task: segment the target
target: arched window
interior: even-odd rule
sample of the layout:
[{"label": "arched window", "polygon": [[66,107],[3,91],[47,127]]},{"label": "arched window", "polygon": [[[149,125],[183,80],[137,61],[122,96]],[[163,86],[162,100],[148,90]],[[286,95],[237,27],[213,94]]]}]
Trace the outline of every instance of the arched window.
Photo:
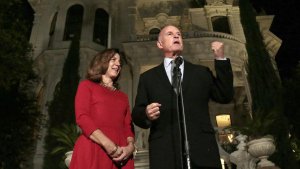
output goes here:
[{"label": "arched window", "polygon": [[55,30],[56,23],[57,19],[58,12],[56,12],[53,18],[50,26],[49,35],[49,41],[48,46],[51,46],[53,41],[53,37]]},{"label": "arched window", "polygon": [[156,28],[154,28],[149,31],[150,40],[157,40],[159,32],[160,32],[160,29]]},{"label": "arched window", "polygon": [[80,39],[81,33],[82,24],[83,18],[83,8],[82,6],[77,4],[78,5],[74,5],[69,8],[67,13],[65,29],[64,36],[63,40],[69,40],[76,36]]},{"label": "arched window", "polygon": [[49,35],[52,36],[54,34],[55,30],[56,23],[57,19],[58,12],[56,12],[52,20],[50,27]]},{"label": "arched window", "polygon": [[101,9],[97,9],[95,15],[94,29],[93,34],[93,41],[96,43],[107,47],[108,43],[108,38],[109,20],[109,16],[107,12],[105,10]]},{"label": "arched window", "polygon": [[216,16],[211,18],[213,27],[213,31],[227,33],[227,34],[231,34],[230,27],[229,28],[228,18],[225,16]]}]

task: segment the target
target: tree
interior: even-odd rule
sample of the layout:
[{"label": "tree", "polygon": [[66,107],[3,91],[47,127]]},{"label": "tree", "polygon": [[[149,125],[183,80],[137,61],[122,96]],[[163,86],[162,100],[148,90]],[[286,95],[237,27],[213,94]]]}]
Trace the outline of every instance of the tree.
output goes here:
[{"label": "tree", "polygon": [[[253,121],[260,120],[265,118],[266,120],[270,117],[274,118],[272,123],[267,126],[267,132],[275,137],[277,145],[277,150],[272,157],[275,163],[280,166],[281,169],[290,168],[288,169],[298,168],[290,145],[289,135],[288,137],[289,130],[287,118],[283,113],[283,94],[281,82],[272,64],[271,59],[264,45],[262,36],[260,32],[258,24],[256,21],[256,15],[252,6],[249,0],[238,1],[241,13],[241,23],[242,23],[246,39],[246,47],[248,54],[248,79],[251,90],[252,103],[253,117]],[[282,126],[279,129],[278,126]]]},{"label": "tree", "polygon": [[288,78],[283,81],[284,89],[284,94],[285,102],[284,107],[285,113],[289,120],[290,124],[291,131],[290,131],[292,142],[294,152],[295,151],[298,161],[299,165],[300,163],[300,121],[299,123],[300,115],[300,110],[299,106],[300,100],[300,62],[299,62],[297,67],[293,70],[291,74],[292,74],[290,78]]},{"label": "tree", "polygon": [[40,122],[41,114],[38,108],[36,95],[32,90],[37,81],[37,77],[33,68],[33,61],[30,56],[31,52],[31,47],[28,41],[32,21],[32,17],[27,17],[29,12],[25,1],[17,0],[12,0],[10,1],[1,1],[0,4],[0,60],[0,109],[2,117],[0,119],[0,169],[7,169],[32,168],[32,160],[34,152]]},{"label": "tree", "polygon": [[53,99],[50,103],[49,108],[49,123],[48,134],[46,137],[46,148],[47,152],[45,156],[44,169],[61,168],[67,168],[62,161],[64,154],[63,152],[54,153],[56,154],[51,153],[53,149],[59,146],[63,146],[61,142],[57,138],[51,131],[58,128],[63,128],[62,125],[75,125],[74,100],[77,88],[80,78],[78,74],[79,60],[80,42],[77,35],[75,35],[70,46],[68,55],[65,61],[62,74],[63,74],[61,80],[56,86]]}]

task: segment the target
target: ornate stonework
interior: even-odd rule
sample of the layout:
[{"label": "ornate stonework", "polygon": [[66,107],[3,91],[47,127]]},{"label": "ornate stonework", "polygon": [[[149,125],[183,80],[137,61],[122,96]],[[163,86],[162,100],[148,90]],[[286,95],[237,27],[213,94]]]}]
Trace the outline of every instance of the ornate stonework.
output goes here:
[{"label": "ornate stonework", "polygon": [[[35,16],[30,41],[34,48],[34,57],[41,80],[38,90],[42,112],[43,112],[46,118],[48,114],[46,103],[52,100],[54,89],[62,74],[63,64],[67,55],[70,41],[64,41],[63,38],[67,12],[70,7],[75,4],[80,4],[84,8],[83,21],[80,44],[80,61],[79,74],[83,78],[88,64],[90,60],[96,52],[103,50],[105,47],[98,44],[92,41],[95,16],[96,9],[101,8],[105,10],[109,15],[109,24],[108,47],[115,47],[120,49],[125,52],[127,63],[123,66],[122,73],[120,80],[121,89],[128,94],[131,107],[133,107],[139,76],[143,72],[161,63],[163,56],[156,46],[156,42],[150,34],[151,30],[156,29],[158,30],[165,25],[172,24],[181,28],[184,38],[184,58],[196,64],[201,64],[207,66],[214,71],[213,60],[213,56],[210,50],[210,43],[215,40],[223,41],[225,45],[225,55],[231,60],[234,76],[235,97],[232,103],[224,105],[210,102],[210,113],[213,124],[216,127],[215,115],[225,113],[230,114],[232,119],[232,123],[238,123],[240,116],[250,113],[251,98],[245,68],[245,64],[248,58],[245,46],[245,38],[242,26],[240,22],[240,12],[235,0],[207,0],[207,5],[202,8],[188,8],[187,2],[182,0],[157,0],[153,1],[145,0],[106,0],[102,1],[96,0],[29,0],[35,12]],[[268,52],[274,58],[281,44],[281,40],[269,31],[273,16],[262,16],[257,18]],[[137,145],[141,151],[136,158],[136,168],[144,169],[148,167],[148,142],[147,140],[149,131],[136,127],[136,133]],[[36,169],[41,168],[43,162],[44,152],[43,146],[47,128],[43,128],[41,132],[41,139],[37,146],[34,164]],[[230,34],[222,32],[215,32],[212,18],[220,16],[227,18],[230,30]],[[49,35],[52,20],[57,13],[57,18],[55,24],[55,29],[53,35]]]}]

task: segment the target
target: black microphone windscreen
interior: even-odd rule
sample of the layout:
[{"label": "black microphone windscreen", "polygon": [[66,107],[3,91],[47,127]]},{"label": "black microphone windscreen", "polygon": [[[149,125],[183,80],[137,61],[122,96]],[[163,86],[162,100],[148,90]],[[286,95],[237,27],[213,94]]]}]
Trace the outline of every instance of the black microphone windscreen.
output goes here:
[{"label": "black microphone windscreen", "polygon": [[175,60],[175,64],[178,66],[182,64],[183,60],[182,58],[178,56]]}]

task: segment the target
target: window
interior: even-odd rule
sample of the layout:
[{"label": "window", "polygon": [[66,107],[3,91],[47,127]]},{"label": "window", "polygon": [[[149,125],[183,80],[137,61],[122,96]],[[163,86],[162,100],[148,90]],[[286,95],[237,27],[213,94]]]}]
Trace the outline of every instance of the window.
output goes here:
[{"label": "window", "polygon": [[55,29],[57,18],[58,12],[56,12],[53,18],[50,26],[49,35],[50,38],[49,39],[48,47],[52,45]]},{"label": "window", "polygon": [[57,19],[58,12],[56,12],[52,20],[50,28],[49,35],[52,36],[54,34],[55,30],[56,23]]},{"label": "window", "polygon": [[63,40],[71,40],[73,37],[77,36],[80,40],[81,32],[83,17],[83,7],[80,5],[74,5],[70,7],[67,13],[65,29],[64,36]]},{"label": "window", "polygon": [[156,28],[152,28],[154,29],[151,29],[149,33],[150,37],[150,40],[157,40],[158,35],[160,31],[160,29]]},{"label": "window", "polygon": [[216,16],[211,18],[213,27],[213,31],[226,33],[231,34],[231,33],[228,22],[228,18],[225,16]]},{"label": "window", "polygon": [[109,16],[107,12],[105,10],[101,9],[97,9],[95,15],[94,31],[93,34],[93,41],[96,43],[107,47],[108,43],[108,38],[109,20]]}]

